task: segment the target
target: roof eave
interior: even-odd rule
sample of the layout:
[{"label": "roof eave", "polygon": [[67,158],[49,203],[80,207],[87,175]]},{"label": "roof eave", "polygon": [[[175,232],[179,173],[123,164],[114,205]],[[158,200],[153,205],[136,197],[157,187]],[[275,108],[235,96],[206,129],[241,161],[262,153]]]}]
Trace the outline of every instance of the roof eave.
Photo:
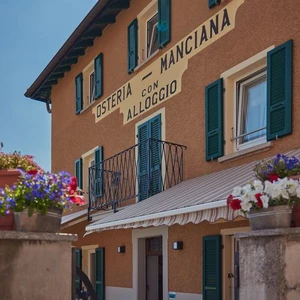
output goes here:
[{"label": "roof eave", "polygon": [[120,11],[129,7],[130,0],[99,0],[74,31],[37,78],[27,90],[24,95],[29,98],[44,102],[51,101],[51,89],[53,85],[57,84],[58,79],[64,77],[64,73],[70,71],[72,64],[77,63],[78,57],[84,55],[86,48],[93,45],[93,41],[97,36],[101,36],[103,29],[109,24],[115,22],[115,17]]}]

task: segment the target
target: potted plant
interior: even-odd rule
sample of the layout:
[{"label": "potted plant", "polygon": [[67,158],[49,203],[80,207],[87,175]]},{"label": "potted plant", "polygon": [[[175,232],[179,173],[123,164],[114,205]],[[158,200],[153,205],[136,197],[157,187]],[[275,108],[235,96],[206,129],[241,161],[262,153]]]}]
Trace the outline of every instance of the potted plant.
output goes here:
[{"label": "potted plant", "polygon": [[[70,197],[70,183],[72,178],[71,175],[66,172],[60,172],[57,174],[34,170],[27,172],[21,171],[18,181],[12,186],[1,190],[0,198],[0,202],[10,210],[14,212],[15,223],[17,231],[50,232],[59,232],[60,228],[61,220],[63,209],[71,203],[74,196],[74,192]],[[2,208],[2,214],[8,211]]]},{"label": "potted plant", "polygon": [[292,208],[296,203],[300,203],[300,186],[298,180],[290,179],[286,178],[263,182],[259,180],[257,180],[242,187],[235,187],[231,195],[227,199],[227,205],[234,210],[241,210],[243,213],[248,214],[249,218],[250,226],[252,230],[262,229],[283,228],[290,227],[291,221]]},{"label": "potted plant", "polygon": [[[12,186],[18,179],[20,175],[20,169],[25,171],[38,170],[42,170],[37,163],[33,160],[33,156],[27,155],[23,155],[19,152],[5,153],[0,150],[0,188],[4,188],[6,186]],[[12,230],[14,227],[14,219],[13,215],[11,211],[6,209],[4,214],[0,212],[0,230]],[[5,204],[8,206],[10,204]]]},{"label": "potted plant", "polygon": [[32,159],[35,157],[28,155],[23,155],[19,152],[16,151],[12,153],[5,153],[0,151],[0,188],[4,188],[7,185],[11,186],[12,184],[16,182],[20,174],[20,169],[26,172],[32,170],[42,170],[38,164]]},{"label": "potted plant", "polygon": [[[281,154],[277,154],[276,156],[270,159],[264,160],[255,165],[254,170],[256,178],[264,182],[264,181],[268,180],[272,182],[286,177],[290,179],[299,180],[300,178],[300,158],[298,157]],[[292,216],[292,226],[300,227],[300,204],[296,203],[293,207]]]}]

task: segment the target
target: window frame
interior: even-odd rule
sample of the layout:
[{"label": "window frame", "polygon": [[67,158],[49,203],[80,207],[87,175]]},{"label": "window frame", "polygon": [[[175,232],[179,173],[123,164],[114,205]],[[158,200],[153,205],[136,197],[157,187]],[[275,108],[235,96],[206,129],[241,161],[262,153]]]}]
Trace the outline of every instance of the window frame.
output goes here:
[{"label": "window frame", "polygon": [[[242,115],[241,110],[243,109],[244,105],[243,105],[245,100],[243,99],[244,87],[252,83],[253,82],[258,81],[264,77],[267,82],[267,71],[265,67],[247,76],[242,77],[235,81],[235,138],[235,151],[237,152],[243,150],[265,143],[267,140],[267,132],[265,135],[254,140],[242,143],[240,142],[241,138],[238,138],[244,133],[241,133],[242,127]],[[264,127],[266,131],[267,123]],[[265,96],[267,98],[267,92]],[[242,104],[239,102],[242,101]]]},{"label": "window frame", "polygon": [[[89,99],[88,106],[92,104],[95,100],[95,96],[94,98],[95,92],[95,70],[93,70],[93,71],[89,73]],[[91,90],[92,85],[93,83],[93,93]],[[93,76],[92,80],[91,81],[92,74]],[[92,93],[92,94],[91,96],[91,91]]]},{"label": "window frame", "polygon": [[159,53],[159,48],[155,51],[149,56],[148,55],[148,42],[147,35],[148,37],[147,28],[148,21],[152,19],[157,13],[158,16],[158,0],[152,0],[137,16],[138,26],[137,35],[138,39],[137,46],[137,50],[138,58],[137,65],[134,70],[135,71],[139,69],[153,57]]},{"label": "window frame", "polygon": [[155,23],[154,24],[153,29],[155,26],[158,28],[158,10],[158,8],[156,13],[155,13],[145,21],[145,28],[146,32],[145,37],[146,37],[145,41],[146,45],[146,57],[144,60],[144,61],[149,59],[150,58],[159,50],[158,41],[158,29],[157,30],[157,49],[156,49],[151,53],[149,53],[151,49],[151,42],[153,41],[154,31],[155,30],[152,30],[152,33],[150,38],[150,42],[148,44],[148,36],[149,32],[148,27],[150,21],[156,17],[157,17],[157,22]]}]

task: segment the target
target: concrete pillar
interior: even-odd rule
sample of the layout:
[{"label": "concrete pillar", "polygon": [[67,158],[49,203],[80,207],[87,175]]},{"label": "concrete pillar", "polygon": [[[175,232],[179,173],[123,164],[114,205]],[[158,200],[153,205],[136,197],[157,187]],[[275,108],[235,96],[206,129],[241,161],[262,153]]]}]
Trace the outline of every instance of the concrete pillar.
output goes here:
[{"label": "concrete pillar", "polygon": [[10,300],[57,300],[72,299],[71,293],[72,291],[72,255],[71,242],[77,240],[77,235],[65,234],[39,233],[8,231],[0,231],[0,288],[1,286],[0,298]]},{"label": "concrete pillar", "polygon": [[240,299],[245,300],[300,300],[300,228],[288,228],[286,229],[262,230],[236,234],[235,237],[240,239],[239,245],[240,265]]}]

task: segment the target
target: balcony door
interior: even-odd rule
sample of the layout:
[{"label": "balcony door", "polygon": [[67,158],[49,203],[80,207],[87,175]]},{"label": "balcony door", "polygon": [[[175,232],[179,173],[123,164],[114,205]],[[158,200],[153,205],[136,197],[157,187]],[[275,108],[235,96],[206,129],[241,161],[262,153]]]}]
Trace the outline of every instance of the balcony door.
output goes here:
[{"label": "balcony door", "polygon": [[147,121],[142,124],[138,127],[138,194],[139,202],[147,198],[160,192],[162,188],[161,185],[162,180],[161,169],[161,142],[160,144],[161,136],[161,114],[160,114]]}]

